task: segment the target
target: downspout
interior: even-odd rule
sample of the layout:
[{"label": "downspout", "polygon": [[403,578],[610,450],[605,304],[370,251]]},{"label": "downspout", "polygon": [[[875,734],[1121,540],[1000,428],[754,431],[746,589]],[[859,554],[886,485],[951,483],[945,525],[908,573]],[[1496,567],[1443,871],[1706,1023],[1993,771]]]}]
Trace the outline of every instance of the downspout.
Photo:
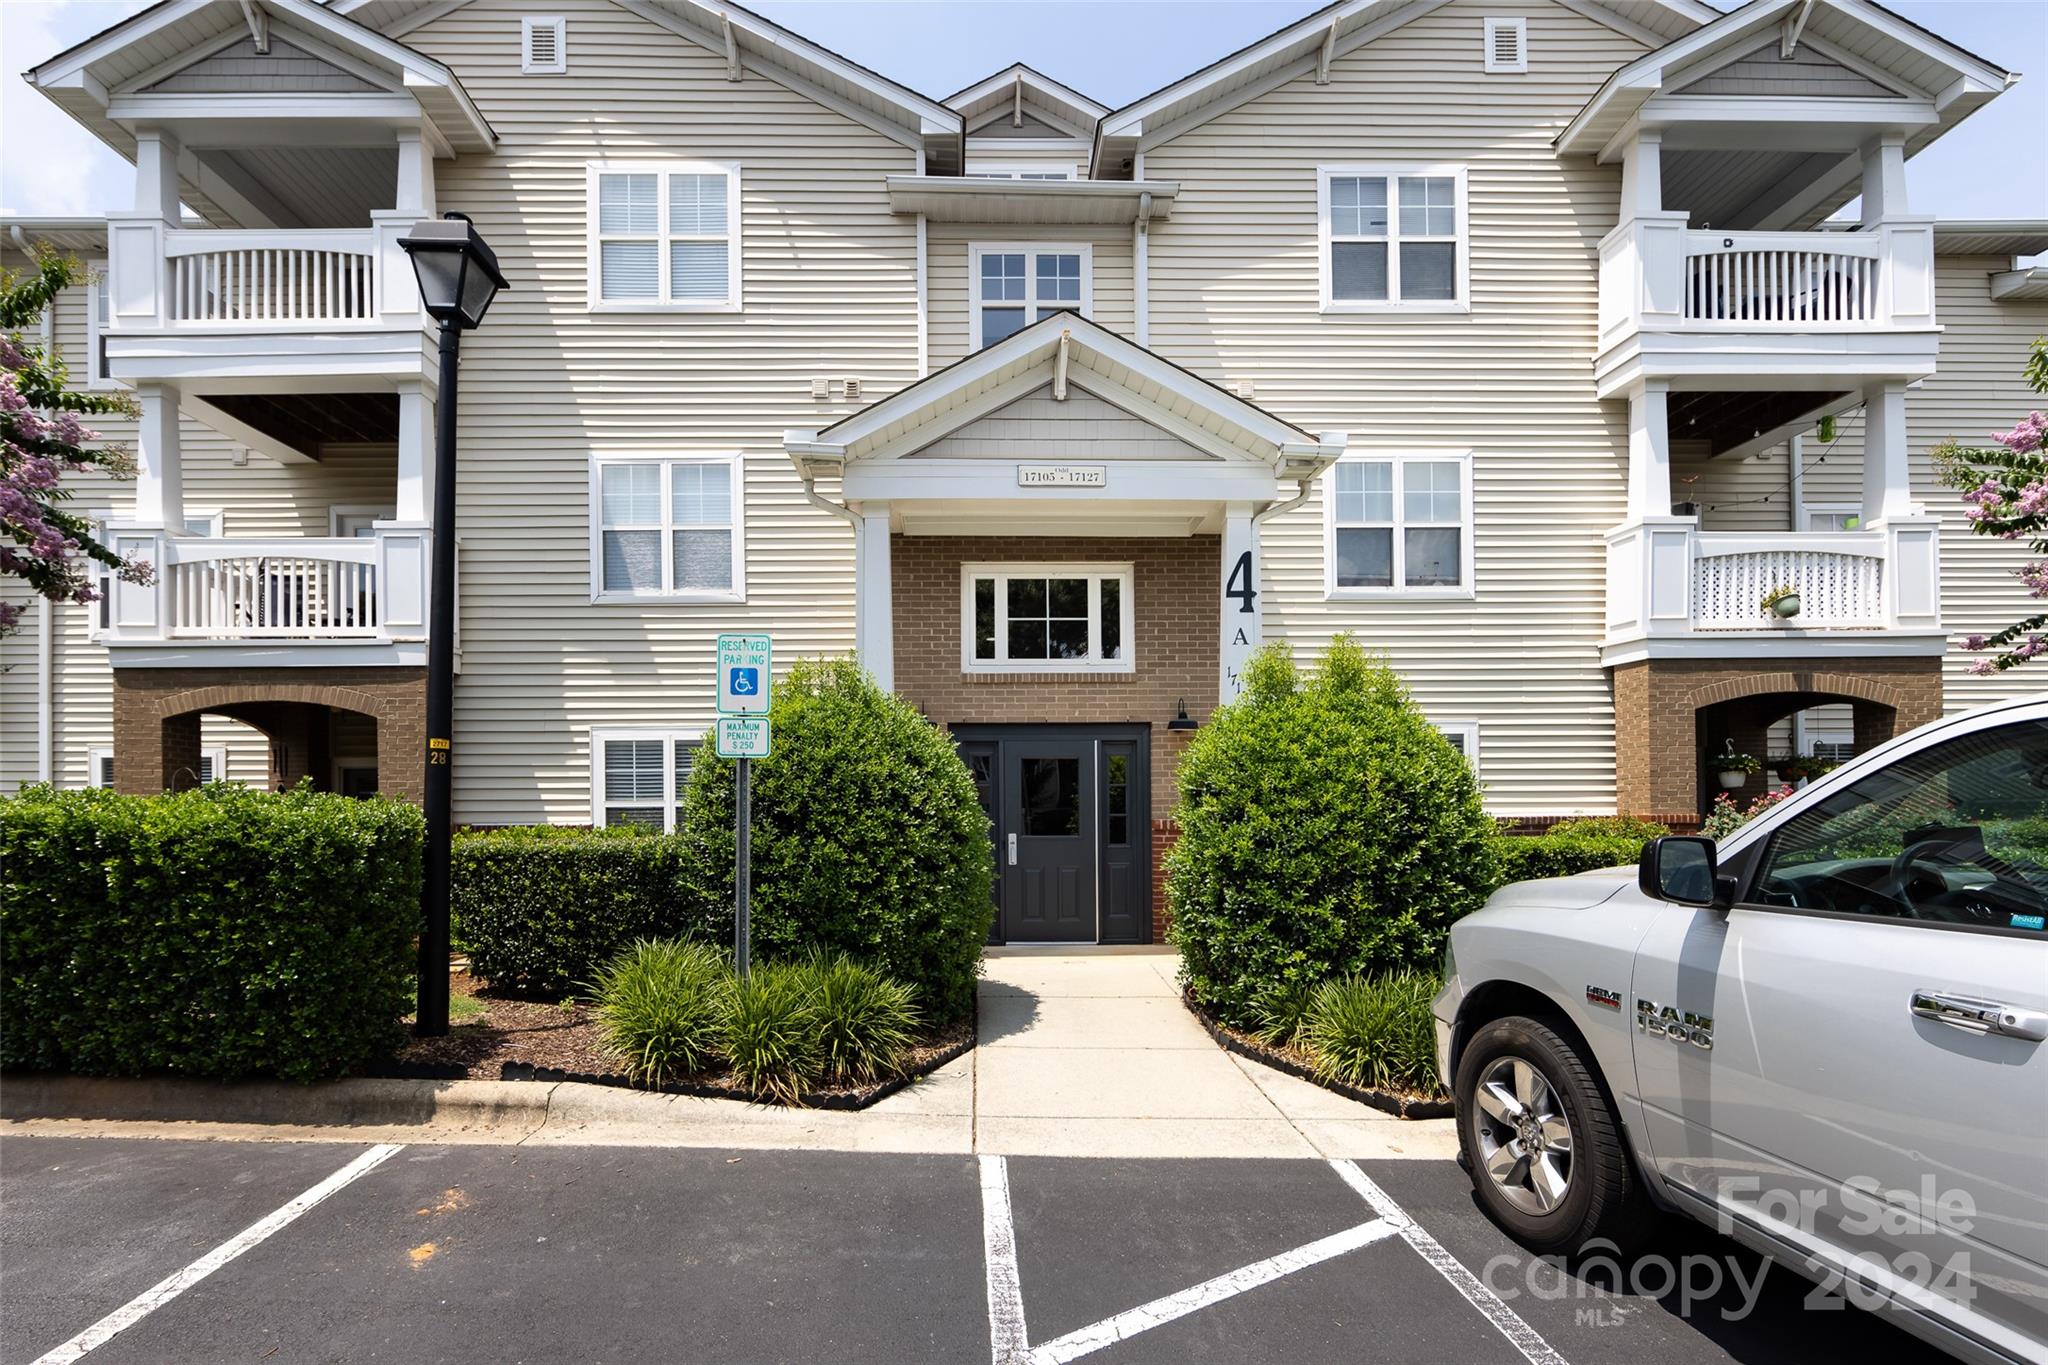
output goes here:
[{"label": "downspout", "polygon": [[830,499],[816,492],[814,487],[815,479],[807,474],[801,481],[803,495],[812,505],[841,518],[855,529],[857,540],[861,522],[860,517],[844,504]]},{"label": "downspout", "polygon": [[1297,493],[1287,500],[1275,503],[1253,515],[1252,520],[1255,525],[1294,508],[1301,504],[1308,498],[1315,476],[1308,476],[1297,480]]}]

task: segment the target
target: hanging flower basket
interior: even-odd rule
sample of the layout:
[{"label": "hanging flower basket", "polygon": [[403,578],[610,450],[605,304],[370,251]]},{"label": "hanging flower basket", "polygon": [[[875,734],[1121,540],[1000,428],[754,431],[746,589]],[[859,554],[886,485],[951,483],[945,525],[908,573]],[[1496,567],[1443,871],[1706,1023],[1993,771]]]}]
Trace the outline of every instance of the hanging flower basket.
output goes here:
[{"label": "hanging flower basket", "polygon": [[1761,761],[1751,755],[1732,752],[1732,743],[1729,751],[1710,758],[1709,762],[1717,774],[1721,787],[1727,790],[1736,790],[1743,786],[1748,777],[1762,771]]},{"label": "hanging flower basket", "polygon": [[1798,590],[1790,586],[1781,585],[1773,588],[1761,598],[1761,608],[1765,613],[1778,619],[1788,619],[1798,616],[1801,610],[1801,600]]}]

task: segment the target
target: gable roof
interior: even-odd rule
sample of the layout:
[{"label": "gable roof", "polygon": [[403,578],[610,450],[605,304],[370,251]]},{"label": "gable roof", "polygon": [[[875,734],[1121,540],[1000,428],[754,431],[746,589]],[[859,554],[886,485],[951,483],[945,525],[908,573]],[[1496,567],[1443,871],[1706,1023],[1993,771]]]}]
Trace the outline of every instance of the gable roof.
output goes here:
[{"label": "gable roof", "polygon": [[[1444,0],[1337,0],[1279,30],[1100,118],[1090,173],[1097,176],[1117,175],[1147,139],[1156,140],[1165,129],[1177,133],[1196,126],[1273,87],[1317,69],[1325,62],[1448,3]],[[1642,0],[1628,7],[1626,17],[1596,0],[1559,0],[1573,10],[1632,34],[1647,43],[1674,38],[1718,17],[1721,12],[1698,0]]]},{"label": "gable roof", "polygon": [[1108,107],[1020,62],[987,76],[948,97],[944,103],[959,113],[970,130],[989,121],[992,117],[1020,112],[1027,122],[1035,118],[1059,131],[1054,135],[1088,137]]}]

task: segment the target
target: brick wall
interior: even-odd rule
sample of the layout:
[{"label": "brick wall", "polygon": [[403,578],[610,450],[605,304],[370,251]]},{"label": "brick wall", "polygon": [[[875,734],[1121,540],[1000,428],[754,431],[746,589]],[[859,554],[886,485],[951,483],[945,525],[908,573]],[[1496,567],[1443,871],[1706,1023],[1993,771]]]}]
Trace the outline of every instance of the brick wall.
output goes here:
[{"label": "brick wall", "polygon": [[[1671,815],[1700,808],[1703,759],[1732,739],[1737,750],[1767,760],[1765,733],[1770,724],[1798,710],[1823,703],[1849,701],[1854,708],[1857,746],[1863,749],[1940,717],[1942,701],[1941,660],[1932,657],[1893,659],[1808,658],[1764,661],[1694,660],[1647,660],[1617,667],[1611,672],[1616,720],[1618,806],[1623,812],[1671,822]],[[1743,803],[1765,790],[1762,773],[1731,794]],[[1707,787],[1706,800],[1721,790],[1716,783]]]},{"label": "brick wall", "polygon": [[141,795],[196,786],[201,712],[230,715],[263,730],[285,761],[276,779],[290,784],[310,773],[319,787],[328,784],[327,707],[365,715],[375,723],[379,784],[383,793],[417,802],[423,797],[425,674],[421,668],[127,669],[114,670],[114,778],[118,790]]}]

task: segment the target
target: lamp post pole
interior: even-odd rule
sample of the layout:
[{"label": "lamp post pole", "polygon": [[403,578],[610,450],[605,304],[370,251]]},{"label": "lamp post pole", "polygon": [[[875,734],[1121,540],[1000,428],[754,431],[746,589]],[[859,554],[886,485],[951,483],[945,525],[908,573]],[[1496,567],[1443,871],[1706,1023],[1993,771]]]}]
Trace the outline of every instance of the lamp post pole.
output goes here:
[{"label": "lamp post pole", "polygon": [[426,831],[423,865],[424,928],[420,940],[419,979],[415,1033],[419,1036],[443,1036],[449,1029],[450,888],[452,825],[452,761],[453,643],[455,622],[457,389],[461,327],[455,318],[447,317],[439,324],[439,380],[436,409],[431,585],[426,688],[426,733],[424,798]]}]

